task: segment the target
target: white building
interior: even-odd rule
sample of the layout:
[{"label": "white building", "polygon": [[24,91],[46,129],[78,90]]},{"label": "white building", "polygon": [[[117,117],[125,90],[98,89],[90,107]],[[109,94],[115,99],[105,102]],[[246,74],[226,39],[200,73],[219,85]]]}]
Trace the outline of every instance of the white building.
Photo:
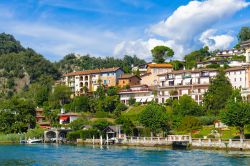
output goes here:
[{"label": "white building", "polygon": [[155,96],[152,89],[150,88],[146,85],[137,85],[135,86],[131,86],[129,89],[121,90],[119,92],[121,102],[122,102],[127,105],[129,104],[129,101],[131,98],[135,99],[136,102],[141,103],[145,103],[150,102],[154,100]]},{"label": "white building", "polygon": [[[200,104],[202,103],[204,93],[206,92],[209,86],[210,82],[218,73],[218,69],[197,69],[195,70],[180,70],[158,75],[161,83],[160,84],[158,99],[159,103],[164,103],[167,99],[172,98],[180,99],[178,98],[185,94],[191,96],[194,100]],[[226,69],[225,72],[226,75],[234,88],[237,88],[241,90],[243,96],[249,101],[250,88],[249,90],[250,84],[249,77],[250,73],[249,72],[249,66],[243,66],[241,67],[237,67]]]}]

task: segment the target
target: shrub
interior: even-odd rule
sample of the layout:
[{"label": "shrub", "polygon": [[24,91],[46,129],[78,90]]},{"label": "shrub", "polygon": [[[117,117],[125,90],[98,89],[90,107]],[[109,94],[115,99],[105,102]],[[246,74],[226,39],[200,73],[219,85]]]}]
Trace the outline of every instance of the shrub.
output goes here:
[{"label": "shrub", "polygon": [[200,122],[198,118],[191,116],[187,116],[182,119],[180,127],[179,126],[178,130],[183,131],[187,131],[191,132],[189,131],[200,129],[202,127]]},{"label": "shrub", "polygon": [[213,135],[208,135],[207,138],[215,138],[215,136]]},{"label": "shrub", "polygon": [[97,111],[95,115],[96,115],[96,118],[105,118],[109,117],[109,113],[107,112],[101,111]]},{"label": "shrub", "polygon": [[79,118],[75,120],[69,124],[69,127],[73,130],[78,130],[82,129],[83,126],[87,123],[85,119],[81,118]]},{"label": "shrub", "polygon": [[114,111],[115,116],[118,117],[120,116],[122,111],[124,111],[128,108],[125,104],[121,103],[119,103]]},{"label": "shrub", "polygon": [[205,137],[201,134],[196,134],[192,135],[192,138],[201,138]]},{"label": "shrub", "polygon": [[89,129],[87,130],[83,130],[80,134],[80,138],[83,139],[89,139],[93,138],[93,136],[96,138],[100,137],[99,136],[99,131],[96,129]]},{"label": "shrub", "polygon": [[214,116],[203,116],[198,118],[201,123],[201,125],[213,125],[213,124],[216,119],[216,117]]},{"label": "shrub", "polygon": [[67,133],[67,140],[71,141],[75,141],[77,139],[81,138],[81,134],[82,130],[80,130],[76,131]]},{"label": "shrub", "polygon": [[37,128],[33,129],[29,129],[26,134],[26,137],[29,138],[41,138],[45,135],[44,134],[45,129],[41,128]]}]

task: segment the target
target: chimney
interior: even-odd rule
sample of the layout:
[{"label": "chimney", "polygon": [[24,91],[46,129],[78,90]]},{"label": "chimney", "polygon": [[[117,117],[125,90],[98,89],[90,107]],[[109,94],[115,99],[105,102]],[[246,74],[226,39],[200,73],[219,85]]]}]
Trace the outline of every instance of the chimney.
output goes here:
[{"label": "chimney", "polygon": [[65,112],[64,108],[61,108],[61,114],[65,114]]}]

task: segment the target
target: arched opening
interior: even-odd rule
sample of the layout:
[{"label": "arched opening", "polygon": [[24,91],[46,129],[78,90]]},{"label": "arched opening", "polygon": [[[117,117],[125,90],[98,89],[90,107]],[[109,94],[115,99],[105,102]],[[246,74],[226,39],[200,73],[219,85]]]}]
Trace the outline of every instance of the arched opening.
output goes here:
[{"label": "arched opening", "polygon": [[56,138],[56,133],[53,131],[49,131],[46,133],[46,137],[49,139]]},{"label": "arched opening", "polygon": [[85,80],[88,80],[88,76],[85,76]]},{"label": "arched opening", "polygon": [[81,81],[80,86],[81,87],[83,87],[83,83]]},{"label": "arched opening", "polygon": [[83,81],[83,76],[80,76],[80,81]]},{"label": "arched opening", "polygon": [[85,87],[88,87],[88,82],[85,82]]}]

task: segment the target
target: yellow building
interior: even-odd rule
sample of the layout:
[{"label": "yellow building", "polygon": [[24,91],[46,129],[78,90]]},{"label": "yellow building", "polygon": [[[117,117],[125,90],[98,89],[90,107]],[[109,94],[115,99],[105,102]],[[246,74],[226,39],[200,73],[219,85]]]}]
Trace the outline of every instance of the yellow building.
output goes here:
[{"label": "yellow building", "polygon": [[87,92],[91,92],[96,91],[96,90],[100,84],[108,87],[112,86],[116,86],[118,82],[118,78],[125,72],[119,67],[115,67],[111,68],[99,69],[80,71],[68,73],[63,75],[63,80],[64,84],[70,87],[72,92],[77,96],[81,95]]}]

